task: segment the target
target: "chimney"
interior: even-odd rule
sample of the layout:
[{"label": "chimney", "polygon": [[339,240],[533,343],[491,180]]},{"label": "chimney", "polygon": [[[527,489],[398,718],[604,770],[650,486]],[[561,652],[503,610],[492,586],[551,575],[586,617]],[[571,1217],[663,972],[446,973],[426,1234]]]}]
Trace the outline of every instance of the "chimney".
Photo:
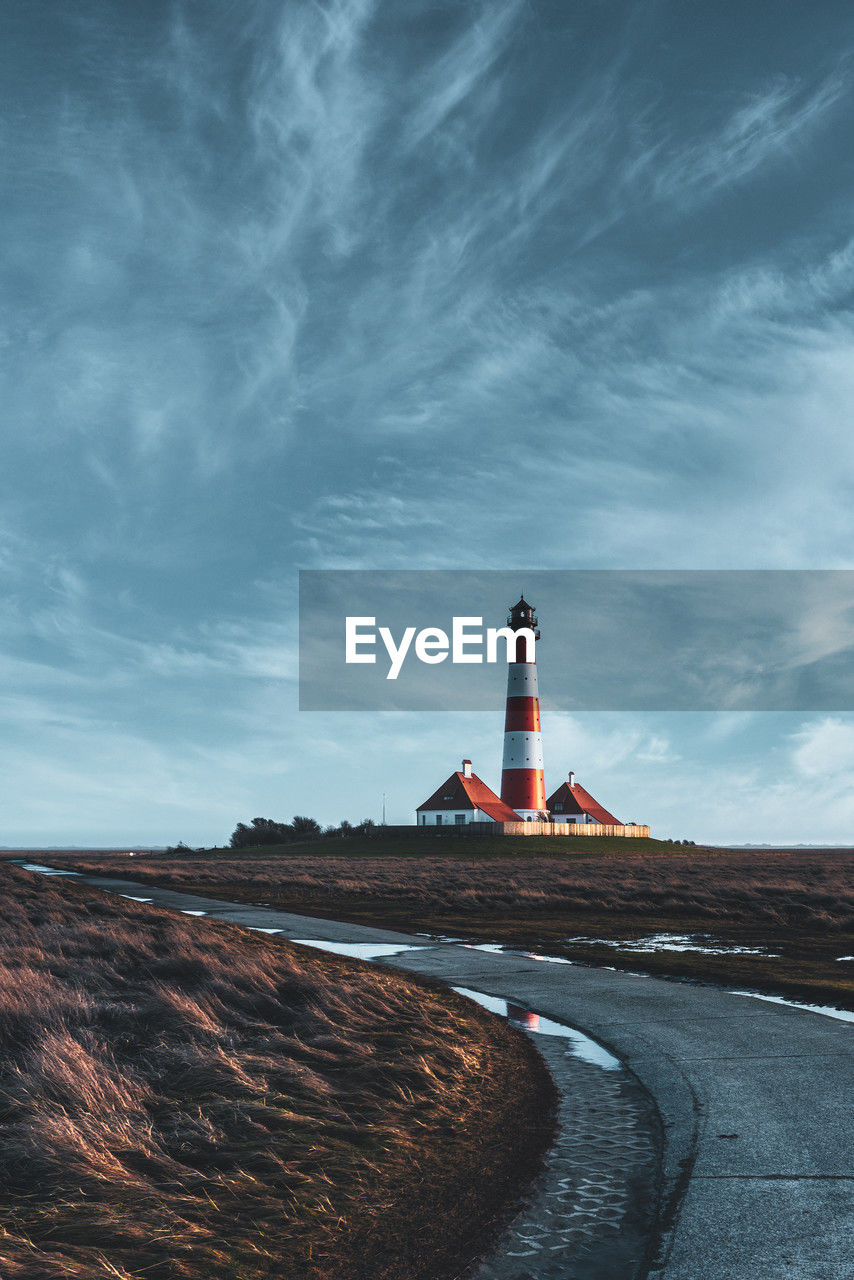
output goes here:
[{"label": "chimney", "polygon": [[568,776],[569,780],[569,785],[571,788],[574,784],[575,775],[573,771],[570,771]]},{"label": "chimney", "polygon": [[465,758],[462,762],[462,768],[463,776],[467,778],[472,777],[472,765],[471,760]]}]

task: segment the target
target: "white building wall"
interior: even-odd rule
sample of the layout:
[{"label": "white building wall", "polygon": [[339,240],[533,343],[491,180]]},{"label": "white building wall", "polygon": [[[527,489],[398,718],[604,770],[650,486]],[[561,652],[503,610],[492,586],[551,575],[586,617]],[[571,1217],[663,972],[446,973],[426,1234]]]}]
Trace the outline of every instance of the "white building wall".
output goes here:
[{"label": "white building wall", "polygon": [[[445,826],[463,825],[472,822],[494,821],[487,814],[480,810],[473,810],[450,809],[446,810],[431,810],[419,811],[416,816],[418,826],[440,825]],[[457,823],[457,815],[463,815],[465,821]]]}]

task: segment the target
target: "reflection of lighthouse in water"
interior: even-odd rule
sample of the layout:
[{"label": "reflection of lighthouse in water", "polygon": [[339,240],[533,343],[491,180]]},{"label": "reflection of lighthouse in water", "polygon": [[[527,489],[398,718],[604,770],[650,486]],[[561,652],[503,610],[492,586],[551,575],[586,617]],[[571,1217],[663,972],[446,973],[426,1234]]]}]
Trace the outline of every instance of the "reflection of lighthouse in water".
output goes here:
[{"label": "reflection of lighthouse in water", "polygon": [[521,1027],[529,1031],[535,1032],[539,1030],[540,1020],[539,1015],[507,1001],[507,1018],[515,1025]]},{"label": "reflection of lighthouse in water", "polygon": [[[524,820],[549,820],[546,804],[536,662],[532,644],[530,654],[525,639],[521,636],[516,639],[515,661],[508,664],[508,678],[502,777],[500,798]],[[528,628],[538,640],[539,632],[533,608],[523,597],[511,609],[506,625],[515,632]]]}]

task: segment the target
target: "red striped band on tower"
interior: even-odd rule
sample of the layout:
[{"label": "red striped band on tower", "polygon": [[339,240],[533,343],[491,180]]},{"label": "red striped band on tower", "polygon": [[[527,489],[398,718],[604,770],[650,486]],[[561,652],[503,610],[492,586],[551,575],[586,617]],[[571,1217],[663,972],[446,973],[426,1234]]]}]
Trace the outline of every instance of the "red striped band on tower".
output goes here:
[{"label": "red striped band on tower", "polygon": [[526,732],[541,733],[541,728],[538,701],[537,697],[508,696],[505,720],[505,732]]},{"label": "red striped band on tower", "polygon": [[[501,791],[501,799],[524,819],[547,820],[536,661],[516,661],[508,665],[508,678]],[[511,609],[507,625],[515,632],[527,627],[539,638],[534,610],[523,598]],[[515,657],[529,656],[520,636],[517,642]]]}]

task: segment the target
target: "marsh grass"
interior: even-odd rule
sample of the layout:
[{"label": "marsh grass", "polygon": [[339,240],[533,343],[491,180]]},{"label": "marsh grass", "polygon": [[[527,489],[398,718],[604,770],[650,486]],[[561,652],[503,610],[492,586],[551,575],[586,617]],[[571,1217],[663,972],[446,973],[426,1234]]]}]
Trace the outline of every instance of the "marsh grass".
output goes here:
[{"label": "marsh grass", "polygon": [[[803,850],[727,850],[684,847],[630,839],[618,841],[580,838],[560,854],[534,840],[494,842],[498,852],[488,852],[489,840],[421,841],[421,856],[398,855],[389,840],[363,840],[318,842],[323,848],[242,854],[224,851],[180,858],[157,855],[132,860],[116,855],[69,859],[67,864],[99,874],[117,874],[228,899],[265,903],[301,913],[550,949],[558,954],[660,974],[738,984],[799,997],[854,1005],[854,965],[837,961],[839,955],[854,954],[854,851],[847,849]],[[579,934],[603,939],[636,938],[663,931],[710,934],[725,941],[766,948],[776,957],[677,953],[639,954],[566,941]]]},{"label": "marsh grass", "polygon": [[201,922],[110,896],[69,881],[45,880],[4,863],[0,868],[0,1274],[6,1280],[50,1280],[147,1277],[151,1280],[256,1280],[422,1280],[449,1275],[480,1242],[534,1169],[550,1135],[552,1092],[546,1071],[525,1037],[444,989],[371,966],[300,952],[229,925]]}]

